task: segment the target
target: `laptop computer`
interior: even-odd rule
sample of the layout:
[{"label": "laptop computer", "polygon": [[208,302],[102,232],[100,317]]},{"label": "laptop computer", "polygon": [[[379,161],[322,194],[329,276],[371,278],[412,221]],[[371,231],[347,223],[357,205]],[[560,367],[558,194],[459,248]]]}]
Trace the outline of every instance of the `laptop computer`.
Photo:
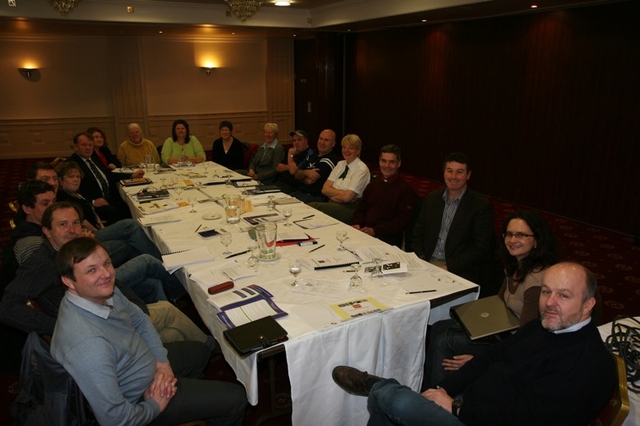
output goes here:
[{"label": "laptop computer", "polygon": [[471,340],[476,340],[519,328],[519,320],[511,310],[506,305],[501,297],[496,295],[489,297],[480,299],[450,308],[450,316],[456,320],[461,325],[468,335]]}]

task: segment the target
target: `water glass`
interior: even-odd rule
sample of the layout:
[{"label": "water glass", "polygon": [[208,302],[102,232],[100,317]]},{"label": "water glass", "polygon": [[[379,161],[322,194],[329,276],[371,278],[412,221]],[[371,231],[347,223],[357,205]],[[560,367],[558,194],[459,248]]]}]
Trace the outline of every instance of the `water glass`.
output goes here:
[{"label": "water glass", "polygon": [[292,215],[292,209],[289,207],[285,207],[283,210],[283,216],[285,217],[286,221],[285,225],[283,225],[287,227],[294,226],[290,223],[290,219]]},{"label": "water glass", "polygon": [[225,255],[229,255],[233,253],[228,249],[228,248],[232,241],[232,234],[230,233],[223,233],[225,234],[221,234],[220,238],[221,242],[225,247],[225,251],[221,254]]},{"label": "water glass", "polygon": [[301,266],[299,261],[297,260],[291,260],[289,263],[289,272],[294,276],[294,280],[290,285],[293,287],[298,286],[297,276],[300,274],[301,270]]},{"label": "water glass", "polygon": [[340,231],[336,231],[336,238],[340,243],[340,247],[339,245],[338,251],[344,251],[346,250],[344,246],[343,247],[343,243],[348,237],[347,231],[343,230],[338,230]]}]

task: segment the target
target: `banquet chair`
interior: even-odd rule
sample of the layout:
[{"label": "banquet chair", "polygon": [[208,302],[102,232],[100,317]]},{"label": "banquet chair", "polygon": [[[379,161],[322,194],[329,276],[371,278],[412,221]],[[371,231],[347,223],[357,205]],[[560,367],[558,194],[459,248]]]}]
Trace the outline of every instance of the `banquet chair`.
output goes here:
[{"label": "banquet chair", "polygon": [[601,411],[596,418],[591,422],[589,426],[621,426],[628,415],[630,407],[627,384],[627,374],[624,360],[618,355],[612,354],[615,360],[618,379],[618,385],[611,397],[609,402]]},{"label": "banquet chair", "polygon": [[19,208],[19,204],[18,204],[17,200],[13,200],[15,201],[10,201],[8,204],[10,209],[15,213],[17,213]]}]

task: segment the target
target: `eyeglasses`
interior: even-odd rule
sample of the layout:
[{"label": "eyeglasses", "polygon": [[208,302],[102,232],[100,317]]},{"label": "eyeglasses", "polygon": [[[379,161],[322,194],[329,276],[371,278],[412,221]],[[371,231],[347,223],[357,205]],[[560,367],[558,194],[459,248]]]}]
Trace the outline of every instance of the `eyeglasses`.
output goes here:
[{"label": "eyeglasses", "polygon": [[521,233],[523,232],[517,232],[515,233],[511,232],[507,232],[502,235],[503,239],[511,238],[515,238],[516,239],[521,240],[528,237],[533,237],[536,235]]}]

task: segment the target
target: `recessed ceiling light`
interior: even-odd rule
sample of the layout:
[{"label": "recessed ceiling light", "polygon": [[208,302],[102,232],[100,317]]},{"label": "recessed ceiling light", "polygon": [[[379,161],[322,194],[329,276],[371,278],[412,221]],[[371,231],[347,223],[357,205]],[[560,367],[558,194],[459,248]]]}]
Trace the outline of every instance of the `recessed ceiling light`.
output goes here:
[{"label": "recessed ceiling light", "polygon": [[538,8],[538,6],[534,4],[530,6],[532,7],[530,8],[534,9]]},{"label": "recessed ceiling light", "polygon": [[426,23],[427,21],[427,19],[422,19],[421,22]]},{"label": "recessed ceiling light", "polygon": [[288,1],[277,1],[273,4],[275,4],[275,6],[290,6],[290,2]]}]

